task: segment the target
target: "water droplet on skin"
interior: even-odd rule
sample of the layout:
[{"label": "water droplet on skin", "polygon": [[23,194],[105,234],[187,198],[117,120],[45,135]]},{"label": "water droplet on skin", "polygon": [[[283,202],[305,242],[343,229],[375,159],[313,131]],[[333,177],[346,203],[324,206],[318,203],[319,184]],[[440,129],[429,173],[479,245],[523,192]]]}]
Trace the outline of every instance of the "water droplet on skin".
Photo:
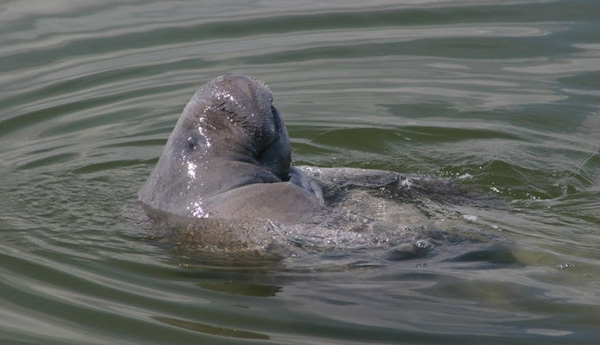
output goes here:
[{"label": "water droplet on skin", "polygon": [[470,222],[477,222],[478,218],[477,216],[473,215],[463,215],[463,217],[462,217],[465,221]]},{"label": "water droplet on skin", "polygon": [[432,247],[433,246],[429,241],[425,240],[417,240],[414,244],[416,248],[421,249],[428,249]]},{"label": "water droplet on skin", "polygon": [[187,165],[187,174],[191,179],[195,179],[196,177],[196,171],[197,165],[192,162],[188,162]]}]

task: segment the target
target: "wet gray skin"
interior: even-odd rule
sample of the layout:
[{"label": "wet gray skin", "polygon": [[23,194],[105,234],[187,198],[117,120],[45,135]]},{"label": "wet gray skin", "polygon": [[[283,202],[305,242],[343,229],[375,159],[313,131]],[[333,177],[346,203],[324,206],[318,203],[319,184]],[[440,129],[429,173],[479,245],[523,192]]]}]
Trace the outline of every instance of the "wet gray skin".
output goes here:
[{"label": "wet gray skin", "polygon": [[180,217],[226,219],[247,219],[262,218],[287,223],[299,222],[309,218],[324,206],[321,190],[314,181],[298,170],[291,167],[291,155],[287,130],[279,113],[272,103],[273,99],[271,92],[263,83],[242,75],[230,74],[212,80],[199,89],[186,106],[170,137],[154,170],[139,193],[139,199],[148,208]]},{"label": "wet gray skin", "polygon": [[292,167],[288,134],[280,114],[273,105],[273,94],[263,83],[244,75],[230,74],[211,80],[197,91],[186,106],[171,135],[154,170],[139,192],[139,198],[147,214],[161,226],[156,226],[170,241],[195,249],[200,248],[230,252],[243,250],[268,251],[275,247],[331,249],[389,248],[400,257],[431,249],[436,241],[446,242],[455,235],[449,229],[457,227],[451,216],[460,212],[447,206],[458,207],[489,206],[492,199],[473,194],[447,180],[403,175],[394,172],[347,168]]}]

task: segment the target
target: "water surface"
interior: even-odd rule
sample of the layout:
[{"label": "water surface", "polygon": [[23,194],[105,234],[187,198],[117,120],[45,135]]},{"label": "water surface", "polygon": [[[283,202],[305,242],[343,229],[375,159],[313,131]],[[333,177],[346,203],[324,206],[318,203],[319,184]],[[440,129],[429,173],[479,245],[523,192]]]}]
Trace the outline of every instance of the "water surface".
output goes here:
[{"label": "water surface", "polygon": [[[276,1],[99,1],[92,3],[54,1],[4,1],[0,6],[0,193],[1,276],[0,340],[1,344],[243,344],[454,344],[458,343],[513,344],[595,344],[600,324],[600,39],[600,4],[596,1],[337,1],[280,2]],[[511,205],[506,209],[469,210],[469,229],[485,231],[511,245],[493,250],[464,242],[435,248],[435,254],[406,261],[376,257],[355,261],[342,257],[289,258],[276,267],[242,267],[204,260],[150,241],[144,231],[144,215],[131,211],[138,190],[152,169],[182,109],[196,88],[213,77],[232,71],[253,75],[269,84],[289,129],[295,163],[304,165],[373,168],[455,179],[477,190],[494,194]]]}]

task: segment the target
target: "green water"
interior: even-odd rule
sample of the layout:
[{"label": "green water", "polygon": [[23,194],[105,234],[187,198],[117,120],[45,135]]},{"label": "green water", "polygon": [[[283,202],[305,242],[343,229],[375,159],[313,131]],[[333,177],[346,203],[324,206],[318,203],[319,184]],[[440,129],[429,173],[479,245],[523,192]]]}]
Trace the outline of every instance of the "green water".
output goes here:
[{"label": "green water", "polygon": [[[91,1],[2,1],[0,9],[0,344],[596,344],[600,332],[600,3],[596,1],[222,1]],[[336,258],[298,262],[290,258],[277,267],[242,268],[202,261],[152,241],[144,232],[143,214],[134,213],[136,194],[153,167],[183,107],[196,88],[213,77],[232,71],[253,75],[269,84],[289,130],[295,163],[315,166],[372,168],[458,179],[467,185],[505,200],[509,208],[479,210],[469,228],[482,229],[509,245],[502,251],[465,257],[466,244],[437,247],[434,255],[411,260],[373,259],[368,265],[336,266]]]}]

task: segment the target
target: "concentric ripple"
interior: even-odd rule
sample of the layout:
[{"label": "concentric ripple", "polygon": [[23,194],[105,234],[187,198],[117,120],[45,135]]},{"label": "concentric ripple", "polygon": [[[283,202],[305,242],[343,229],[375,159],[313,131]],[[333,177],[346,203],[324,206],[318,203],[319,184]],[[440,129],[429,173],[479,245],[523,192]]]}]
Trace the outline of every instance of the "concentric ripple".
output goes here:
[{"label": "concentric ripple", "polygon": [[[591,0],[569,1],[341,1],[131,1],[9,0],[0,5],[0,268],[0,344],[239,344],[243,343],[310,344],[391,343],[590,344],[597,340],[600,275],[600,113],[598,102],[600,83],[599,1]],[[500,239],[497,247],[455,241],[420,255],[394,257],[352,252],[296,253],[280,262],[256,265],[214,261],[154,240],[146,234],[147,220],[135,203],[137,191],[152,169],[183,107],[196,88],[213,77],[232,71],[250,74],[268,83],[289,129],[295,163],[312,166],[371,168],[448,178],[506,201],[508,208],[475,210],[457,207],[453,216],[474,231],[481,231]]]}]

